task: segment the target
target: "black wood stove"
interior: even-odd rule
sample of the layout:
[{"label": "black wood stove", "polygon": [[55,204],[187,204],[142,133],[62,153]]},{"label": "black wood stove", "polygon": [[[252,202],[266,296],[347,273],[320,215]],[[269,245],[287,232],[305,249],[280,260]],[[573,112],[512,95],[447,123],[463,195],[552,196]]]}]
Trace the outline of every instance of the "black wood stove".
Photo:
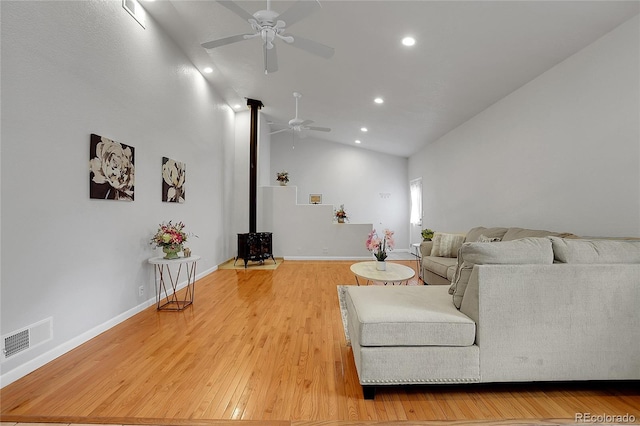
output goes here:
[{"label": "black wood stove", "polygon": [[244,264],[246,269],[248,261],[258,261],[262,263],[264,260],[271,259],[276,263],[272,249],[272,232],[257,232],[255,233],[244,233],[238,234],[238,240],[237,244],[238,254],[233,264],[240,258],[244,260]]}]

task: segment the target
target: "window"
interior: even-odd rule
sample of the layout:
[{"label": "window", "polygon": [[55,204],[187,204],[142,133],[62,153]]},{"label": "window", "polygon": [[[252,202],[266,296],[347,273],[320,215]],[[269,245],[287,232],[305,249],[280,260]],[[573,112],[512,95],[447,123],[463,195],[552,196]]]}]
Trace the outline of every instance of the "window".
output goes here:
[{"label": "window", "polygon": [[411,203],[410,212],[410,222],[412,225],[421,226],[422,224],[422,178],[418,178],[410,181],[410,199]]}]

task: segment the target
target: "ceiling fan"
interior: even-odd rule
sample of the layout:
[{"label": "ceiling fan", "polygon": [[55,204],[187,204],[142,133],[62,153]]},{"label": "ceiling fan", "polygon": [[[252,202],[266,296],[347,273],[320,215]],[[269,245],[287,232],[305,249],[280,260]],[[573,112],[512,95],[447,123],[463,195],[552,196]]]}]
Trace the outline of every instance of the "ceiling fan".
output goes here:
[{"label": "ceiling fan", "polygon": [[302,94],[298,92],[294,92],[293,95],[296,100],[296,107],[295,118],[291,119],[288,124],[284,124],[272,123],[272,125],[285,127],[285,128],[273,131],[269,134],[274,134],[286,131],[301,132],[306,130],[310,130],[326,132],[330,132],[332,130],[330,128],[324,127],[308,126],[315,122],[312,120],[303,120],[298,117],[298,102],[302,95]]},{"label": "ceiling fan", "polygon": [[262,39],[264,56],[265,74],[277,71],[278,67],[275,40],[280,39],[289,44],[315,55],[328,59],[334,55],[334,49],[318,42],[289,34],[285,34],[286,27],[294,24],[312,13],[320,4],[314,0],[299,0],[281,14],[271,10],[271,0],[267,0],[267,8],[256,12],[252,15],[232,0],[217,0],[220,4],[248,22],[251,26],[253,33],[241,34],[207,42],[200,45],[206,49],[210,49],[258,37]]}]

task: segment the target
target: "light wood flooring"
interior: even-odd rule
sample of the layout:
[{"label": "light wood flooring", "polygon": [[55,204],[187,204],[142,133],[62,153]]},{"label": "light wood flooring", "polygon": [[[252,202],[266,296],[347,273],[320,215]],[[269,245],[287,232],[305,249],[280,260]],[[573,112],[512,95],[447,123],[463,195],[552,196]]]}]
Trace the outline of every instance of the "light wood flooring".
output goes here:
[{"label": "light wood flooring", "polygon": [[[159,312],[151,307],[23,378],[0,390],[0,418],[4,424],[50,422],[68,424],[139,424],[224,426],[233,425],[298,426],[415,425],[438,424],[454,425],[507,424],[574,424],[576,413],[618,415],[631,414],[640,422],[640,391],[638,383],[560,383],[493,385],[379,387],[374,401],[363,399],[350,348],[345,343],[338,303],[336,285],[356,283],[349,269],[352,262],[330,262],[286,261],[274,271],[242,270],[219,270],[197,281],[194,305],[183,312]],[[416,261],[397,261],[415,268]]]}]

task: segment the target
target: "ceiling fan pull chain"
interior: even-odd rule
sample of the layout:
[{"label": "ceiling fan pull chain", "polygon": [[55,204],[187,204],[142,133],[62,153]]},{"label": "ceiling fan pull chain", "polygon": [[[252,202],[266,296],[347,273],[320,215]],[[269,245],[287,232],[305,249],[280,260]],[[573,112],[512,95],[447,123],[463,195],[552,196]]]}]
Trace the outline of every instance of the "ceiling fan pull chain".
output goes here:
[{"label": "ceiling fan pull chain", "polygon": [[267,48],[266,44],[263,44],[264,62],[265,68],[265,72],[264,70],[265,75],[268,75],[268,63]]}]

